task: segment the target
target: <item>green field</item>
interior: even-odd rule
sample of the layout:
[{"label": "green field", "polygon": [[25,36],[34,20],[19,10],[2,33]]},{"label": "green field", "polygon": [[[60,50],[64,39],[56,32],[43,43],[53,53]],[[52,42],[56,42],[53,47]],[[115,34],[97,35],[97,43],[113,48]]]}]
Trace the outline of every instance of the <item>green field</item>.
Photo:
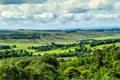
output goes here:
[{"label": "green field", "polygon": [[[93,48],[100,49],[101,49],[106,46],[110,46],[114,44],[103,44],[105,45],[101,45],[93,47]],[[116,46],[120,46],[120,43],[115,43]]]},{"label": "green field", "polygon": [[38,52],[41,54],[45,54],[45,53],[49,54],[58,53],[56,54],[61,53],[68,53],[70,49],[72,51],[73,51],[77,48],[79,47],[71,47],[65,50],[59,49],[48,51],[42,52]]},{"label": "green field", "polygon": [[34,34],[34,33],[39,35],[40,37],[41,38],[33,39],[3,39],[5,40],[0,39],[0,43],[30,43],[28,44],[32,43],[36,43],[42,45],[50,44],[51,42],[62,43],[71,43],[76,42],[80,40],[87,39],[94,39],[92,38],[101,39],[112,38],[116,38],[120,37],[120,33],[118,32],[114,32],[108,31],[106,32],[102,31],[104,32],[98,31],[83,31],[85,30],[78,31],[80,30],[76,31],[72,32],[73,31],[69,32],[71,31],[53,31],[55,30],[51,31],[47,31],[33,30],[17,30],[13,31],[0,31],[0,35],[3,35],[4,38],[4,35],[8,35],[8,34],[12,36],[13,38],[13,36],[15,37],[17,37],[13,35],[20,34],[25,34],[29,36],[29,34]]},{"label": "green field", "polygon": [[10,45],[11,46],[16,45],[17,48],[15,49],[26,49],[30,46],[39,46],[39,44],[37,44],[29,43],[31,44],[27,43],[0,43],[0,45]]},{"label": "green field", "polygon": [[[64,53],[70,51],[68,50],[74,51],[77,46],[75,47],[71,47],[65,50],[58,49],[54,50],[47,51],[41,52],[36,51],[32,49],[28,49],[28,47],[35,46],[48,45],[52,43],[50,42],[54,42],[58,44],[70,44],[77,43],[81,40],[92,39],[100,40],[111,39],[119,39],[120,37],[120,33],[118,32],[113,32],[109,31],[105,32],[95,31],[83,31],[85,30],[81,31],[70,32],[64,31],[41,31],[37,30],[39,31],[35,30],[37,31],[33,30],[16,30],[14,31],[1,31],[0,33],[4,35],[9,34],[21,34],[19,33],[25,34],[29,34],[27,35],[34,33],[39,34],[40,36],[40,38],[38,39],[0,39],[0,45],[9,45],[11,46],[16,45],[16,48],[14,48],[15,50],[19,49],[23,49],[36,54],[42,54],[46,53],[50,54],[55,53]],[[99,46],[94,47],[96,48],[100,48],[104,46],[105,45],[101,45]],[[119,44],[120,43],[116,44],[119,45]],[[108,43],[107,45],[109,45]]]},{"label": "green field", "polygon": [[103,37],[95,38],[93,39],[99,40],[112,39],[119,39],[120,37],[120,35],[117,35],[113,36],[109,36]]},{"label": "green field", "polygon": [[32,44],[24,43],[13,43],[15,44],[9,43],[0,43],[0,45],[10,45],[11,46],[16,45],[16,49],[15,47],[14,50],[21,49],[28,50],[26,51],[32,52],[36,54],[41,54],[48,53],[46,54],[58,53],[62,53],[70,51],[68,50],[74,51],[75,49],[76,48],[78,47],[71,47],[65,50],[58,49],[49,51],[39,52],[34,51],[36,50],[28,49],[28,47],[33,46],[39,46],[41,45],[37,44],[33,43],[35,44],[31,43]]}]

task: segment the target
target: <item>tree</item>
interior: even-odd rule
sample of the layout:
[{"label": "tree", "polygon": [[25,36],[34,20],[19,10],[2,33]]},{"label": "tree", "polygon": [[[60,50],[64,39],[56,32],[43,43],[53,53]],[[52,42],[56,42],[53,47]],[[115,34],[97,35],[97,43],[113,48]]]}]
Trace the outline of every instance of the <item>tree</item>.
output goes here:
[{"label": "tree", "polygon": [[21,72],[23,70],[15,65],[15,61],[14,61],[10,59],[6,60],[2,60],[0,63],[0,80],[22,80],[21,76]]},{"label": "tree", "polygon": [[81,74],[76,68],[72,67],[68,67],[64,72],[65,75],[70,79],[74,78],[78,78],[80,75]]},{"label": "tree", "polygon": [[41,55],[40,62],[45,63],[52,65],[56,68],[59,66],[59,62],[58,61],[55,57],[48,55],[43,55],[42,57]]}]

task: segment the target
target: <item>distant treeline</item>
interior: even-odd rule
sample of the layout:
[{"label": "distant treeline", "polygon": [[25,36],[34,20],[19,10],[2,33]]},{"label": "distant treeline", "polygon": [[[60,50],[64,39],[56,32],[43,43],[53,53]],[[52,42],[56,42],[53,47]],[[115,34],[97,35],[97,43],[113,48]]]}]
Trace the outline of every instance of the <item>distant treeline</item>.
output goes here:
[{"label": "distant treeline", "polygon": [[87,40],[82,40],[81,39],[80,44],[88,44],[92,47],[105,44],[110,44],[120,42],[120,39],[111,39],[101,40],[89,39]]},{"label": "distant treeline", "polygon": [[52,45],[40,46],[32,46],[27,48],[29,49],[33,49],[37,51],[47,51],[51,50],[60,49],[64,50],[69,48],[70,47],[76,46],[76,44],[65,44],[67,45],[63,44],[57,44],[53,42],[53,43],[50,44]]},{"label": "distant treeline", "polygon": [[77,46],[80,47],[84,45],[90,45],[92,47],[105,44],[110,44],[118,42],[120,42],[120,39],[113,39],[101,40],[90,39],[86,40],[82,40],[78,43],[68,44],[64,45],[66,44],[57,44],[53,42],[53,43],[50,44],[52,45],[40,46],[29,46],[28,49],[32,49],[38,51],[48,51],[52,50],[59,49],[63,50],[68,49],[68,48]]},{"label": "distant treeline", "polygon": [[40,39],[40,35],[37,33],[8,33],[10,34],[6,33],[1,33],[0,35],[0,39]]},{"label": "distant treeline", "polygon": [[102,32],[107,31],[115,32],[116,31],[120,31],[120,28],[110,28],[106,29],[102,28],[104,29],[89,29],[86,31],[98,31]]}]

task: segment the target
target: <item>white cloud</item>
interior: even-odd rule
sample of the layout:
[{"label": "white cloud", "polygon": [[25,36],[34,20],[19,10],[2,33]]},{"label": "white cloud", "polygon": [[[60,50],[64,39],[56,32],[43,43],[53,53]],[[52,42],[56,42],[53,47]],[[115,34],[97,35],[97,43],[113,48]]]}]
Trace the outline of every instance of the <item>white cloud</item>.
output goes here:
[{"label": "white cloud", "polygon": [[50,3],[52,4],[47,3],[45,4],[23,4],[18,6],[19,10],[25,12],[33,13],[34,14],[46,12],[56,12],[58,9],[58,5],[55,3]]},{"label": "white cloud", "polygon": [[66,1],[62,4],[63,8],[68,10],[68,9],[81,7],[84,5],[81,1],[80,3],[80,0],[68,0]]},{"label": "white cloud", "polygon": [[86,16],[86,14],[84,13],[80,14],[76,14],[75,16],[75,20],[83,20]]},{"label": "white cloud", "polygon": [[63,20],[73,20],[74,18],[74,14],[70,13],[64,13],[66,14],[61,14],[58,18],[58,19]]},{"label": "white cloud", "polygon": [[4,18],[10,18],[21,19],[25,19],[29,16],[27,14],[18,12],[8,11],[4,11],[1,13],[1,17]]},{"label": "white cloud", "polygon": [[106,9],[110,8],[111,4],[109,0],[91,0],[88,5],[89,7],[89,9]]},{"label": "white cloud", "polygon": [[[70,22],[73,24],[77,22],[81,22],[81,25],[83,21],[88,21],[88,22],[92,20],[106,20],[106,21],[110,19],[116,19],[120,18],[119,10],[116,9],[120,9],[120,2],[118,1],[115,3],[111,3],[111,0],[89,0],[87,3],[86,1],[82,2],[80,1],[82,0],[65,0],[65,1],[57,3],[54,2],[41,4],[27,4],[29,3],[23,4],[11,4],[7,5],[1,4],[0,7],[0,20],[5,20],[10,19],[8,20],[15,19],[20,20],[24,19],[25,20],[29,20],[28,23],[24,23],[27,24],[30,22],[30,25],[32,25],[32,21],[34,26],[34,22],[37,21],[36,24],[39,25],[37,24],[47,25],[47,24],[44,23],[48,23],[48,25],[51,23],[53,23],[57,25],[58,26],[56,22],[60,22],[64,24],[63,25],[66,23],[68,23],[68,25],[71,25]],[[115,8],[112,8],[112,6],[115,6]],[[26,21],[21,21],[24,22]],[[85,24],[84,22],[83,24]],[[118,11],[115,11],[116,10]]]},{"label": "white cloud", "polygon": [[34,15],[34,18],[37,19],[53,19],[55,17],[53,13],[41,13],[43,14],[38,14]]},{"label": "white cloud", "polygon": [[120,9],[120,1],[119,1],[115,3],[115,7],[116,9]]},{"label": "white cloud", "polygon": [[53,5],[49,4],[28,4],[14,5],[0,5],[0,13],[2,18],[18,18],[16,19],[20,18],[18,19],[23,18],[28,18],[38,14],[42,14],[42,16],[50,17],[54,15],[51,13],[56,12],[57,12],[57,8],[58,9],[56,4],[54,2]]},{"label": "white cloud", "polygon": [[9,8],[4,5],[0,5],[0,12],[3,12],[1,11],[8,9],[6,8]]},{"label": "white cloud", "polygon": [[88,13],[83,13],[79,14],[75,14],[75,16],[74,20],[89,20],[93,18],[93,15]]},{"label": "white cloud", "polygon": [[118,14],[99,14],[95,15],[94,19],[99,20],[105,20],[108,19],[106,20],[112,19],[116,19],[120,18],[120,15]]},{"label": "white cloud", "polygon": [[79,0],[67,0],[69,1],[65,1],[62,5],[61,3],[61,7],[63,11],[64,13],[64,11],[70,13],[82,13],[88,11],[86,4],[87,3],[83,3]]},{"label": "white cloud", "polygon": [[[41,19],[45,18],[52,19],[57,13],[57,17],[67,19],[67,20],[69,19],[74,19],[73,17],[75,16],[73,15],[84,13],[82,14],[87,14],[88,11],[91,11],[91,9],[101,9],[107,7],[108,7],[109,3],[109,1],[107,0],[91,0],[90,2],[86,3],[84,1],[84,3],[79,0],[67,0],[62,3],[54,3],[56,2],[51,3],[37,4],[22,4],[16,5],[18,4],[10,5],[0,5],[0,9],[1,17],[4,18],[27,18],[32,17],[30,18],[34,17],[35,19],[37,18]],[[82,15],[77,16],[79,17]]]}]

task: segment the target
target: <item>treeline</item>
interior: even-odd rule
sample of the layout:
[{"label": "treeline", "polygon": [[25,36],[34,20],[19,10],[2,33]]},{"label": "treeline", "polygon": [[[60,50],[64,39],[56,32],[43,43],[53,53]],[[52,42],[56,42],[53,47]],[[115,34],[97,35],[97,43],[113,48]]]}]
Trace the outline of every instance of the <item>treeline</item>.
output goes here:
[{"label": "treeline", "polygon": [[48,51],[58,49],[62,49],[63,50],[68,49],[68,48],[77,46],[80,47],[84,45],[85,46],[86,45],[90,45],[92,47],[105,44],[110,44],[120,42],[120,39],[113,39],[99,40],[92,39],[88,39],[86,40],[82,40],[78,43],[68,44],[64,45],[66,44],[57,44],[53,42],[52,41],[51,45],[41,46],[29,46],[28,49],[33,49],[37,51]]},{"label": "treeline", "polygon": [[90,42],[89,43],[91,47],[97,46],[97,45],[110,44],[120,42],[120,39],[109,39],[105,40],[94,40]]},{"label": "treeline", "polygon": [[120,47],[118,47],[114,45],[108,47],[104,47],[103,49],[97,49],[92,51],[92,53],[83,53],[87,55],[83,55],[83,54],[78,52],[79,56],[76,59],[72,60],[66,60],[62,58],[57,59],[56,57],[48,55],[42,55],[41,57],[37,58],[32,58],[24,60],[16,61],[17,60],[4,59],[0,61],[0,79],[3,80],[40,80],[119,80],[120,78]]},{"label": "treeline", "polygon": [[40,39],[40,35],[37,33],[26,33],[19,32],[15,33],[1,33],[0,35],[0,39]]},{"label": "treeline", "polygon": [[13,49],[10,50],[0,51],[0,59],[6,58],[19,57],[32,56],[33,56],[33,53],[27,51],[22,49],[20,50],[11,50]]},{"label": "treeline", "polygon": [[12,48],[8,45],[0,45],[0,50],[6,49],[10,49]]},{"label": "treeline", "polygon": [[48,51],[57,49],[61,49],[64,50],[69,48],[70,47],[76,46],[76,44],[65,44],[67,45],[63,44],[57,44],[53,42],[49,45],[43,46],[32,46],[27,48],[29,49],[33,49],[37,51]]},{"label": "treeline", "polygon": [[120,42],[120,39],[112,39],[100,40],[90,39],[86,39],[88,40],[81,40],[79,44],[83,45],[87,44],[91,46],[92,47],[100,45],[109,44]]},{"label": "treeline", "polygon": [[[58,53],[53,53],[49,55],[54,56],[56,57],[59,58],[62,57],[60,58],[69,57],[76,57],[81,56],[82,58],[82,55],[85,55],[93,52],[93,50],[92,49],[87,47],[84,45],[78,45],[80,46],[74,49],[76,50],[73,51],[69,50],[68,52]],[[86,54],[84,54],[84,53],[85,53]]]},{"label": "treeline", "polygon": [[110,32],[116,32],[120,31],[120,28],[111,28],[107,29],[91,29],[86,31],[96,31],[103,32],[110,31],[108,32],[112,31]]}]

